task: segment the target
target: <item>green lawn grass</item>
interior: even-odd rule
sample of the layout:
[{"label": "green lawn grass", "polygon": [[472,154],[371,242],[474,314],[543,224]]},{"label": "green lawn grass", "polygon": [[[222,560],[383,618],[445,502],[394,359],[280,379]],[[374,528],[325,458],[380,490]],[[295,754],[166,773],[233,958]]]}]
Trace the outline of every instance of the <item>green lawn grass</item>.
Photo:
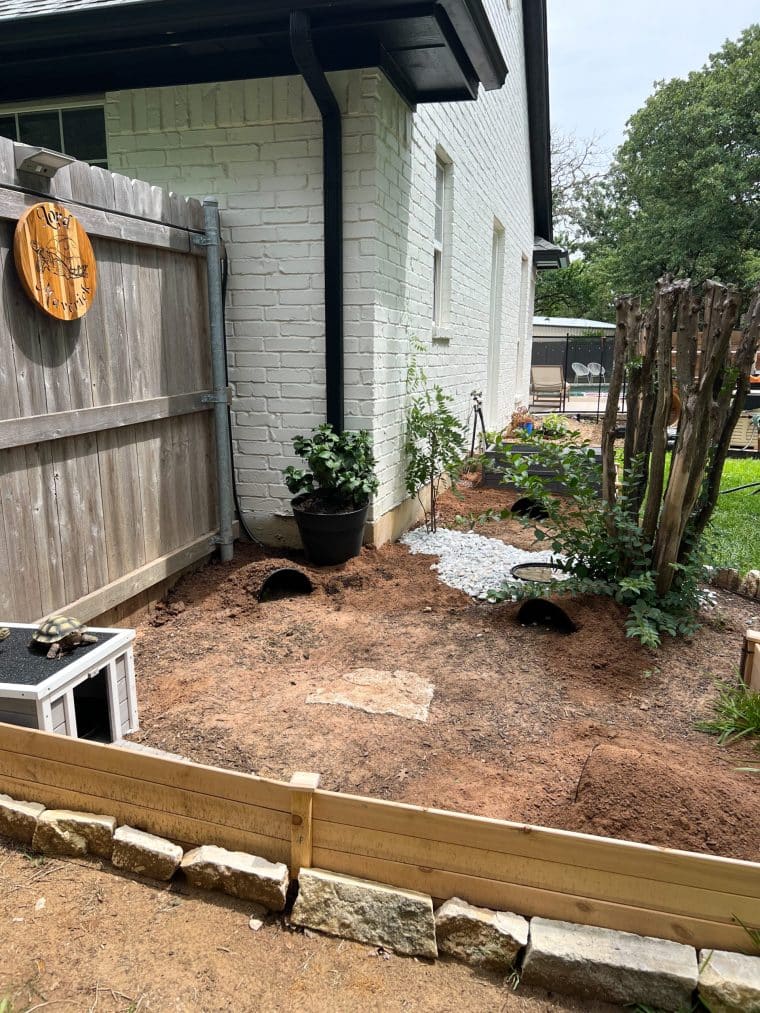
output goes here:
[{"label": "green lawn grass", "polygon": [[[717,567],[733,567],[743,574],[752,569],[760,569],[760,493],[754,496],[752,488],[719,496],[716,509],[708,529],[711,541],[707,562]],[[760,482],[760,459],[729,459],[725,463],[721,484],[721,491],[754,482]]]}]

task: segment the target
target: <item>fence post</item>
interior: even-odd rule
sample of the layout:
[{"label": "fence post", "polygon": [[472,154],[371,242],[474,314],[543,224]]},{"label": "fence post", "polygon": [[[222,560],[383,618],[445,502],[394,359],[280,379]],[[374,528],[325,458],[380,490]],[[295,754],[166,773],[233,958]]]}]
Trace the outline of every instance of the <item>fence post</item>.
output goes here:
[{"label": "fence post", "polygon": [[750,691],[760,692],[760,630],[746,629],[745,640],[742,654],[743,668],[742,674],[746,685]]},{"label": "fence post", "polygon": [[319,786],[321,774],[305,772],[295,772],[290,780],[291,794],[291,837],[290,876],[296,879],[301,868],[309,868],[312,864],[312,817],[314,792]]}]

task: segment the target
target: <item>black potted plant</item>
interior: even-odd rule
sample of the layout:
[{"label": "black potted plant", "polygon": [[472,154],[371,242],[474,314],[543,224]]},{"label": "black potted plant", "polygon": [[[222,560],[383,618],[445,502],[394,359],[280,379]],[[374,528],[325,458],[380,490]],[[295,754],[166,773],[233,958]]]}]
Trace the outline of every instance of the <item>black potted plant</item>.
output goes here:
[{"label": "black potted plant", "polygon": [[308,471],[289,466],[285,471],[285,484],[294,497],[292,507],[307,557],[316,565],[336,565],[360,554],[370,497],[378,488],[370,437],[367,430],[336,433],[330,424],[322,424],[308,436],[294,437],[293,444],[296,453],[307,461]]}]

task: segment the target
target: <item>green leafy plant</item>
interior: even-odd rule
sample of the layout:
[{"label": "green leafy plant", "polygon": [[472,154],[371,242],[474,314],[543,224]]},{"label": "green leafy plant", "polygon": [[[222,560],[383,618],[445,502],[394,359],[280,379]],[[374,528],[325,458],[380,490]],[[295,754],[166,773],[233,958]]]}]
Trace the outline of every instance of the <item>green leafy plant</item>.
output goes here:
[{"label": "green leafy plant", "polygon": [[537,432],[544,438],[555,439],[564,437],[568,431],[568,426],[566,421],[562,416],[552,413],[543,418],[540,430]]},{"label": "green leafy plant", "polygon": [[336,433],[330,424],[323,424],[316,428],[310,436],[298,436],[293,439],[294,451],[306,461],[309,470],[301,470],[289,465],[284,474],[286,486],[292,494],[310,493],[323,504],[335,510],[354,510],[365,505],[378,488],[378,480],[375,474],[375,464],[369,432],[365,430]]},{"label": "green leafy plant", "polygon": [[[562,595],[594,594],[610,597],[628,608],[626,634],[652,649],[660,646],[662,635],[689,635],[697,629],[696,616],[700,602],[700,579],[704,573],[700,553],[696,547],[686,563],[678,564],[679,582],[665,595],[658,597],[651,562],[651,549],[638,522],[628,511],[626,486],[613,506],[605,504],[599,495],[601,468],[592,449],[574,432],[568,431],[553,440],[529,440],[536,452],[505,451],[500,457],[504,482],[510,482],[545,509],[545,519],[521,517],[522,524],[533,527],[534,538],[551,548],[556,561],[571,576],[562,582],[520,588],[508,583],[488,596],[493,601],[545,594]],[[484,513],[478,520],[513,517],[508,509]],[[551,491],[549,485],[561,482],[562,493]],[[530,474],[528,470],[535,467],[551,476]],[[636,483],[635,469],[630,480]]]},{"label": "green leafy plant", "polygon": [[[404,449],[406,458],[405,485],[407,493],[417,497],[424,510],[427,531],[435,531],[437,524],[437,505],[440,489],[445,479],[454,484],[464,464],[465,438],[462,423],[451,410],[453,398],[445,393],[439,385],[430,386],[426,375],[413,355],[407,370],[406,387],[409,399],[406,420]],[[415,352],[423,350],[419,344],[414,344]]]},{"label": "green leafy plant", "polygon": [[720,744],[727,744],[746,737],[760,736],[760,693],[752,690],[738,677],[734,682],[721,685],[718,698],[714,705],[715,718],[697,723],[697,729],[716,735]]}]

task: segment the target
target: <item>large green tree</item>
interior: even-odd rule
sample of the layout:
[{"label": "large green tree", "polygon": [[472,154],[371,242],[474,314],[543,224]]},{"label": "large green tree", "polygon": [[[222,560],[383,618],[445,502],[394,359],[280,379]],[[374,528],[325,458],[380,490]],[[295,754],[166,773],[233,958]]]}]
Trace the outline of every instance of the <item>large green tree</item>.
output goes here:
[{"label": "large green tree", "polygon": [[712,276],[748,288],[760,280],[760,24],[750,26],[737,41],[728,41],[698,72],[656,84],[652,96],[629,120],[625,138],[605,176],[586,171],[585,143],[564,139],[553,150],[556,160],[553,172],[559,231],[576,255],[569,268],[540,276],[536,292],[536,313],[610,319],[616,292],[646,295],[664,273],[691,277],[697,285]]},{"label": "large green tree", "polygon": [[592,187],[604,178],[604,168],[610,156],[602,151],[598,137],[586,138],[553,130],[551,141],[552,195],[556,241],[574,255],[568,268],[541,272],[536,286],[535,309],[536,315],[579,317],[601,320],[614,320],[613,293],[609,288],[604,272],[599,272],[592,263],[577,256],[585,218],[585,200]]},{"label": "large green tree", "polygon": [[747,287],[760,279],[760,24],[749,27],[736,42],[728,41],[700,71],[656,85],[654,93],[628,122],[626,139],[617,152],[607,178],[591,186],[587,192],[583,225],[588,240],[582,245],[586,256],[614,290],[644,293],[666,272],[692,277],[697,284],[712,276]]}]

